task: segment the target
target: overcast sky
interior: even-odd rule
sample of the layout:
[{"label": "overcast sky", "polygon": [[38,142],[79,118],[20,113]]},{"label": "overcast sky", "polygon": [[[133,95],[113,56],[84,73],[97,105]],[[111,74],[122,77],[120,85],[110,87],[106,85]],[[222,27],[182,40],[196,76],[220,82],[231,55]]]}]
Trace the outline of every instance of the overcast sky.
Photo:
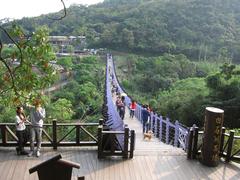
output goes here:
[{"label": "overcast sky", "polygon": [[[10,18],[19,19],[23,17],[31,17],[38,16],[42,14],[46,14],[52,12],[56,12],[62,9],[63,9],[63,4],[62,6],[61,0],[1,0],[0,5],[0,19],[6,18]],[[77,4],[83,4],[87,5],[94,4],[101,2],[103,2],[103,0],[64,0],[66,7],[70,7],[69,6],[74,3]]]}]

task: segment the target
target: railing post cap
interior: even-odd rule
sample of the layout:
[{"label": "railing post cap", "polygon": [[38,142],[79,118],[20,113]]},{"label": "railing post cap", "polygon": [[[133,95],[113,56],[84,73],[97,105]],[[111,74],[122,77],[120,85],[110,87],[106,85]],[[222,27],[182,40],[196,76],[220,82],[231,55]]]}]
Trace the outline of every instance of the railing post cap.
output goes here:
[{"label": "railing post cap", "polygon": [[230,130],[230,133],[235,133],[235,130]]}]

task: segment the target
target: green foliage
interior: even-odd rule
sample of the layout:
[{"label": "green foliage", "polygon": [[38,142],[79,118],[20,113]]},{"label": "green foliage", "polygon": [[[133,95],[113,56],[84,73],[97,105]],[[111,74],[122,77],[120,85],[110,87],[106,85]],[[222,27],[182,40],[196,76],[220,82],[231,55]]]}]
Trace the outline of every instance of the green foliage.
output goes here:
[{"label": "green foliage", "polygon": [[6,99],[9,105],[13,104],[16,105],[23,104],[27,102],[33,103],[36,99],[36,98],[40,98],[42,89],[50,86],[54,81],[56,77],[55,73],[51,66],[49,66],[49,61],[55,58],[50,45],[48,42],[48,30],[45,26],[39,29],[32,33],[31,37],[26,37],[22,28],[18,26],[14,25],[9,31],[9,32],[13,39],[15,39],[16,44],[12,47],[3,48],[1,53],[0,72],[1,76],[0,81],[0,95],[2,100]]},{"label": "green foliage", "polygon": [[6,106],[3,104],[1,104],[0,107],[0,113],[1,111],[0,116],[0,122],[14,122],[15,120],[14,118],[16,113],[16,109],[11,107]]},{"label": "green foliage", "polygon": [[72,109],[74,109],[75,114],[71,117],[74,119],[79,119],[82,121],[97,121],[101,116],[101,109],[103,97],[104,73],[104,65],[98,57],[89,56],[91,57],[85,57],[78,60],[73,60],[77,63],[73,67],[74,73],[73,80],[68,83],[63,89],[54,93],[53,100],[55,102],[60,98],[68,99],[71,103],[73,105]]},{"label": "green foliage", "polygon": [[[87,7],[83,6],[71,6],[68,10],[68,16],[61,21],[52,22],[49,18],[49,14],[34,18],[24,18],[18,21],[26,30],[31,31],[37,26],[41,26],[46,23],[50,29],[52,35],[86,35],[89,47],[109,47],[113,49],[145,53],[152,53],[161,54],[166,53],[177,54],[182,53],[190,59],[201,61],[205,61],[210,58],[228,62],[232,59],[239,62],[240,52],[240,46],[239,42],[240,34],[239,8],[240,4],[239,0],[230,0],[226,1],[218,0],[211,1],[207,0],[178,0],[160,0],[108,0],[101,4]],[[58,13],[50,15],[55,17]]]},{"label": "green foliage", "polygon": [[63,98],[62,100],[61,98],[59,99],[53,103],[47,108],[48,116],[54,119],[57,119],[59,123],[60,122],[70,120],[74,114],[74,112],[72,108],[72,104],[71,101],[68,100]]},{"label": "green foliage", "polygon": [[71,69],[73,66],[72,57],[60,57],[62,58],[58,58],[57,63],[57,64],[61,65],[65,68],[67,69]]},{"label": "green foliage", "polygon": [[117,61],[121,64],[118,65],[121,70],[120,75],[126,73],[128,74],[127,79],[131,81],[131,83],[127,83],[126,81],[122,81],[131,89],[136,88],[141,92],[145,92],[143,93],[149,92],[153,93],[161,90],[168,89],[171,85],[173,83],[180,79],[184,79],[189,77],[193,77],[197,76],[197,69],[195,63],[191,62],[183,55],[174,55],[166,54],[163,56],[146,58],[139,56],[135,56],[131,55],[124,58],[126,59],[121,59],[120,57],[116,57]]},{"label": "green foliage", "polygon": [[220,67],[220,72],[207,77],[206,81],[208,86],[210,90],[209,103],[213,106],[219,107],[225,111],[225,120],[224,122],[227,127],[240,127],[240,118],[239,120],[240,114],[239,112],[240,108],[240,81],[239,77],[238,70],[235,65],[227,64],[222,64],[224,65]]},{"label": "green foliage", "polygon": [[202,127],[204,118],[203,119],[204,106],[206,102],[205,98],[208,96],[208,90],[206,86],[205,81],[203,78],[189,78],[177,82],[173,84],[170,90],[161,92],[160,93],[157,100],[158,100],[159,104],[157,109],[161,112],[161,114],[169,116],[170,118],[174,120],[178,120],[182,123],[188,126],[193,126],[191,125],[196,124]]},{"label": "green foliage", "polygon": [[204,115],[204,111],[207,106],[211,106],[223,109],[225,112],[225,127],[240,127],[240,110],[240,93],[239,66],[228,64],[224,64],[219,67],[219,64],[206,62],[190,62],[184,55],[173,55],[165,54],[164,56],[156,57],[144,57],[131,55],[135,61],[135,68],[127,68],[129,63],[129,56],[117,56],[115,62],[117,66],[117,74],[123,86],[130,95],[139,102],[143,104],[149,104],[157,112],[165,116],[169,116],[171,120],[178,120],[182,123],[188,126],[195,124],[201,127],[203,125]]}]

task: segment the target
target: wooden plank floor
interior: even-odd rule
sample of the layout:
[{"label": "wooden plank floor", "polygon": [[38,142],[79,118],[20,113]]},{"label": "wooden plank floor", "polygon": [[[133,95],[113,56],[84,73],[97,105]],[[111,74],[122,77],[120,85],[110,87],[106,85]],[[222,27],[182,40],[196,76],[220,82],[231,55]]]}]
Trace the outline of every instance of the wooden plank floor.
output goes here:
[{"label": "wooden plank floor", "polygon": [[30,175],[28,170],[39,163],[50,158],[55,155],[61,154],[63,158],[80,164],[80,169],[74,169],[73,174],[73,179],[77,179],[78,176],[85,176],[85,180],[159,180],[166,179],[173,180],[177,179],[181,180],[196,179],[239,180],[240,178],[240,165],[232,163],[226,164],[220,163],[218,167],[209,168],[201,164],[195,160],[187,160],[185,152],[182,149],[167,145],[161,142],[156,138],[153,137],[151,141],[143,140],[142,129],[141,123],[134,119],[129,119],[129,112],[126,110],[125,122],[130,128],[136,130],[136,147],[133,159],[125,160],[118,157],[108,158],[101,160],[97,159],[97,148],[70,147],[58,148],[58,151],[53,151],[52,148],[42,148],[42,153],[40,158],[23,156],[17,156],[14,148],[8,148],[0,147],[0,180],[39,180],[36,173]]},{"label": "wooden plank floor", "polygon": [[160,142],[160,140],[154,136],[152,136],[151,140],[144,140],[143,137],[143,132],[142,125],[139,120],[138,120],[134,117],[135,118],[130,118],[129,111],[127,107],[126,109],[126,113],[124,119],[124,123],[128,125],[129,128],[135,130],[136,135],[135,154],[138,155],[150,155],[154,154],[165,155],[184,155],[185,153],[181,148],[177,148],[172,146],[173,145],[168,145],[162,142]]},{"label": "wooden plank floor", "polygon": [[121,158],[109,158],[101,160],[97,160],[97,153],[96,149],[90,148],[81,148],[77,147],[71,148],[59,148],[58,151],[54,151],[50,148],[43,148],[41,158],[31,157],[31,158],[24,156],[17,156],[13,148],[4,148],[0,147],[0,180],[37,180],[38,178],[36,173],[29,175],[28,169],[45,160],[50,158],[55,155],[61,153],[64,159],[65,159],[79,163],[81,167],[80,169],[74,169],[73,174],[73,179],[77,180],[77,176],[85,176],[86,180],[140,180],[177,179],[181,180],[188,179],[225,179],[240,180],[240,167],[232,163],[228,164],[220,163],[218,167],[211,168],[204,166],[197,161],[191,160],[187,160],[185,155],[163,155],[159,154],[143,155],[139,154],[135,155],[133,159],[125,160]]}]

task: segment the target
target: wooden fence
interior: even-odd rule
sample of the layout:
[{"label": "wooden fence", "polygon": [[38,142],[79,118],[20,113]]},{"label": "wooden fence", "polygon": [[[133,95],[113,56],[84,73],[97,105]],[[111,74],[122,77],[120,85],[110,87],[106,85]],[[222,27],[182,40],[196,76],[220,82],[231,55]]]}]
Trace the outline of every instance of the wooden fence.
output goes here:
[{"label": "wooden fence", "polygon": [[103,158],[107,156],[120,156],[124,158],[133,158],[133,154],[135,146],[135,131],[133,130],[129,130],[128,126],[124,128],[124,131],[109,131],[104,130],[102,125],[101,124],[98,128],[98,143],[99,141],[98,148],[98,157],[99,159]]},{"label": "wooden fence", "polygon": [[[52,124],[44,124],[43,129],[43,139],[42,146],[53,147],[53,149],[57,149],[57,147],[62,146],[97,146],[98,142],[97,133],[97,129],[99,125],[99,123],[59,123],[58,124],[56,120],[52,120]],[[13,146],[17,146],[17,141],[18,139],[15,133],[15,124],[13,123],[0,123],[1,137],[0,146],[8,147]],[[27,125],[27,129],[29,128]]]},{"label": "wooden fence", "polygon": [[[226,130],[223,126],[222,130],[220,147],[220,151],[219,155],[220,157],[224,157],[226,162],[232,161],[232,160],[237,162],[240,163],[240,136],[236,136],[234,135],[235,131],[231,130],[230,129],[229,133],[226,133]],[[201,154],[202,140],[201,136],[203,135],[203,131],[199,131],[199,128],[195,126],[194,126],[190,129],[189,136],[187,155],[188,159],[197,159],[200,154]]]}]

